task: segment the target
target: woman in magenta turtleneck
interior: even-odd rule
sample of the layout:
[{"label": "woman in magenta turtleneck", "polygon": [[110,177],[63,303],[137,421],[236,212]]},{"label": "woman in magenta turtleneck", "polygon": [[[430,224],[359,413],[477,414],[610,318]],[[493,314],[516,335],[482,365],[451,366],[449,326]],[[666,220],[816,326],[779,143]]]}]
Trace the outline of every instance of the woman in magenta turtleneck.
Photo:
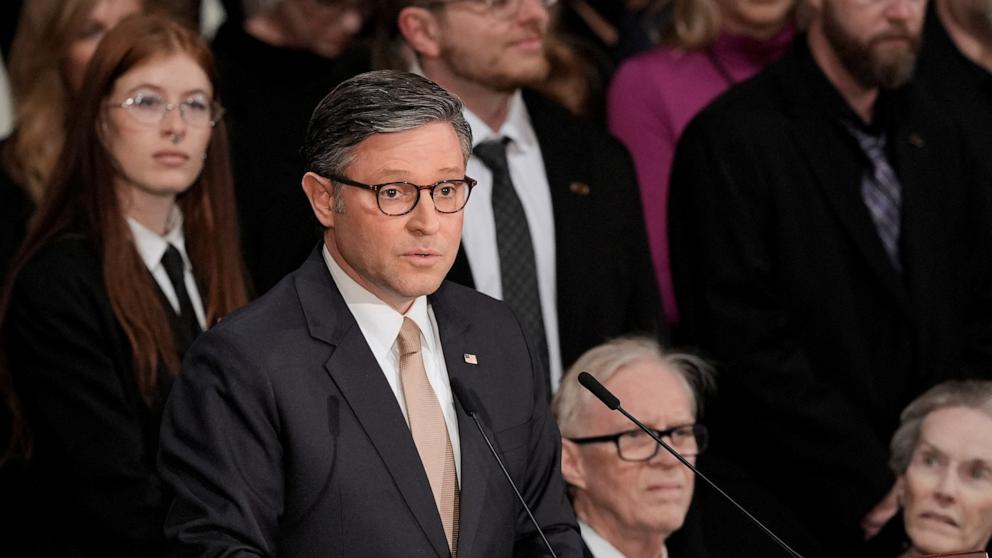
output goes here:
[{"label": "woman in magenta turtleneck", "polygon": [[667,205],[670,170],[677,141],[689,121],[714,98],[734,84],[750,77],[784,53],[795,34],[793,19],[793,0],[672,0],[670,26],[662,34],[665,45],[627,60],[617,70],[608,94],[608,124],[610,129],[630,150],[637,170],[651,252],[666,318],[673,324],[679,322],[669,265],[667,230]]}]

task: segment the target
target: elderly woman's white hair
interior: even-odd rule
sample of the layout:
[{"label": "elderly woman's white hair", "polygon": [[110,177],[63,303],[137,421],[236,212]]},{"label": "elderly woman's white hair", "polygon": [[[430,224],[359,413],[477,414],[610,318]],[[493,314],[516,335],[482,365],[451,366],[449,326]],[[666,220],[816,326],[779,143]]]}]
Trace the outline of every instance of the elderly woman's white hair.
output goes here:
[{"label": "elderly woman's white hair", "polygon": [[890,467],[898,477],[905,473],[912,459],[913,454],[919,441],[923,421],[931,413],[941,409],[953,407],[962,407],[976,410],[992,417],[992,381],[970,380],[966,381],[948,381],[933,387],[908,405],[901,415],[901,424],[893,436],[890,446]]},{"label": "elderly woman's white hair", "polygon": [[599,404],[591,393],[579,385],[576,379],[579,372],[587,371],[601,383],[605,383],[623,367],[644,360],[657,361],[676,373],[683,382],[691,401],[694,416],[698,416],[701,409],[701,394],[709,390],[714,384],[712,367],[701,358],[692,354],[677,352],[666,353],[656,341],[650,338],[637,336],[617,338],[587,351],[567,371],[551,403],[553,413],[564,436],[575,435],[576,423],[581,410],[592,404]]}]

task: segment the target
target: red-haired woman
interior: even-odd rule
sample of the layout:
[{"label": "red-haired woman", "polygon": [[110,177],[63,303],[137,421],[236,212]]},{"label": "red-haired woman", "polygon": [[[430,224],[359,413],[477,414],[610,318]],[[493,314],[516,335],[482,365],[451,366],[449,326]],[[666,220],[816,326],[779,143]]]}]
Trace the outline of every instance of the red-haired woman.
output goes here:
[{"label": "red-haired woman", "polygon": [[18,505],[24,528],[18,530],[26,554],[42,556],[153,556],[161,553],[162,521],[168,499],[155,473],[160,410],[185,349],[201,331],[246,301],[225,133],[214,91],[214,73],[209,48],[194,32],[161,17],[141,16],[125,20],[103,39],[89,66],[69,119],[65,145],[18,260],[2,308],[2,338],[6,375],[17,413],[14,449],[27,457]]}]

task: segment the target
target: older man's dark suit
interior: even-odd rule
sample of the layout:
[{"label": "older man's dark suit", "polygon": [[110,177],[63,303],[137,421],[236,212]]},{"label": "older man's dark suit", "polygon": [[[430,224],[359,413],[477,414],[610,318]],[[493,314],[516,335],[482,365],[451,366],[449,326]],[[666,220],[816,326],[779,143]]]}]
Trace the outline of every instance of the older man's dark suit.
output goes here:
[{"label": "older man's dark suit", "polygon": [[[362,333],[329,274],[318,250],[302,266],[256,303],[223,321],[193,347],[167,406],[162,432],[161,473],[178,494],[166,524],[167,535],[175,544],[171,556],[441,556],[450,554],[429,484],[408,427],[395,398]],[[559,471],[560,438],[545,401],[543,387],[518,325],[505,305],[458,285],[446,282],[430,299],[438,325],[448,373],[477,395],[485,412],[484,421],[519,487],[560,555],[580,556],[580,539]],[[458,556],[542,555],[542,544],[472,422],[458,410],[461,451],[461,500]]]},{"label": "older man's dark suit", "polygon": [[889,157],[902,185],[902,274],[890,264],[860,193],[860,176],[868,161],[839,120],[854,115],[814,62],[802,36],[792,51],[753,80],[719,98],[690,124],[677,150],[669,210],[676,288],[686,341],[699,345],[721,365],[720,390],[709,416],[715,448],[725,451],[783,499],[833,548],[861,540],[860,519],[892,488],[893,478],[887,467],[887,445],[903,407],[930,385],[964,373],[987,374],[992,360],[992,310],[988,278],[989,186],[976,187],[956,129],[913,98],[911,90],[882,94],[876,106],[876,122],[888,131]]},{"label": "older man's dark suit", "polygon": [[[561,106],[532,92],[524,91],[524,101],[540,146],[551,194],[555,231],[557,304],[562,362],[566,368],[587,350],[613,337],[630,333],[657,334],[664,327],[640,206],[640,197],[632,162],[624,147],[604,131],[571,115]],[[474,285],[468,259],[463,248],[447,278],[469,287]]]}]

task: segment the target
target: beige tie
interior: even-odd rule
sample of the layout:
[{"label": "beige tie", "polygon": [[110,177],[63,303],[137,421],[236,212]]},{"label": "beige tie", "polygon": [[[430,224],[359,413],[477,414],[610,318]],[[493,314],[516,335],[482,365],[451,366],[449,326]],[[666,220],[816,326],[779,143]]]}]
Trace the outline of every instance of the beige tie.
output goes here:
[{"label": "beige tie", "polygon": [[399,352],[399,371],[411,432],[426,471],[447,539],[452,556],[456,553],[459,522],[459,496],[453,451],[443,414],[435,393],[428,380],[421,352],[420,329],[413,320],[405,317],[397,341]]}]

